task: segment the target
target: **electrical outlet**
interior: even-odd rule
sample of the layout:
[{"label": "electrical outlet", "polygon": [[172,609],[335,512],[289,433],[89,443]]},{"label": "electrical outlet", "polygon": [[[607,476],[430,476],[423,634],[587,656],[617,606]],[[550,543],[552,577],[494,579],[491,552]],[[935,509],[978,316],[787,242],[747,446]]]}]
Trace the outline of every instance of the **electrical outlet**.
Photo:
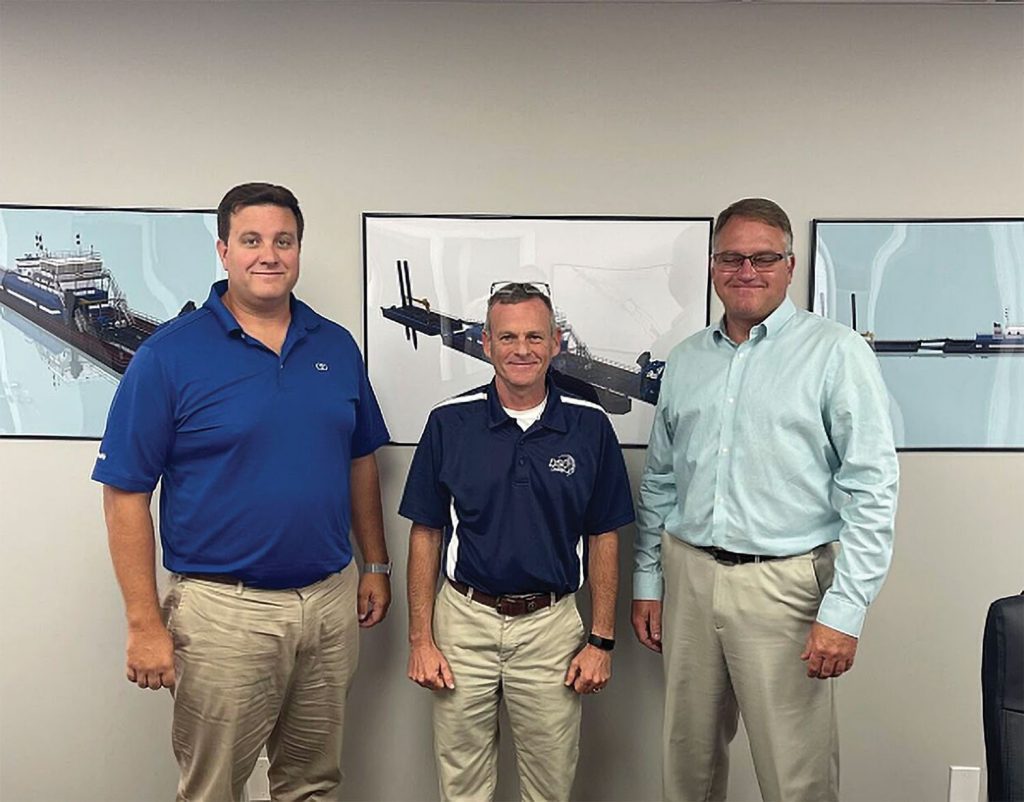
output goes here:
[{"label": "electrical outlet", "polygon": [[948,802],[978,802],[980,781],[980,767],[949,766]]}]

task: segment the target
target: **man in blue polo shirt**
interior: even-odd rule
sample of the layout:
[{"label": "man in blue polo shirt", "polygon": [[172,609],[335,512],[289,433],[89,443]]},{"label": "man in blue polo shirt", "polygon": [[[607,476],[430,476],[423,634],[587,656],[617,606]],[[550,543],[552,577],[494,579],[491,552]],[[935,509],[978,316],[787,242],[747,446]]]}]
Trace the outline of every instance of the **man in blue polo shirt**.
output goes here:
[{"label": "man in blue polo shirt", "polygon": [[[340,763],[345,699],[358,656],[358,626],[371,627],[383,619],[390,601],[389,562],[384,537],[375,450],[390,439],[351,334],[291,296],[298,277],[303,218],[294,194],[281,186],[246,183],[227,192],[218,209],[218,252],[228,277],[214,285],[204,306],[161,327],[138,349],[115,395],[93,477],[104,486],[104,506],[113,565],[124,597],[128,627],[126,677],[141,688],[174,688],[173,748],[180,767],[179,800],[238,800],[264,743],[271,759],[270,780],[274,800],[336,799],[342,775]],[[164,566],[173,574],[162,610],[157,600],[151,494],[160,482],[160,531]],[[350,523],[366,563],[358,577],[349,540]]]},{"label": "man in blue polo shirt", "polygon": [[[410,679],[434,692],[434,735],[441,794],[444,799],[492,799],[496,781],[498,706],[504,700],[512,728],[523,800],[567,800],[570,794],[578,755],[580,695],[600,692],[611,676],[617,578],[617,528],[633,521],[632,499],[621,451],[607,416],[599,405],[562,393],[546,376],[560,341],[546,284],[503,283],[491,288],[483,345],[496,373],[492,383],[441,403],[431,412],[410,469],[399,514],[413,521],[409,546]],[[573,595],[589,579],[593,614],[589,639],[577,611]],[[445,579],[434,599],[442,556]]]}]

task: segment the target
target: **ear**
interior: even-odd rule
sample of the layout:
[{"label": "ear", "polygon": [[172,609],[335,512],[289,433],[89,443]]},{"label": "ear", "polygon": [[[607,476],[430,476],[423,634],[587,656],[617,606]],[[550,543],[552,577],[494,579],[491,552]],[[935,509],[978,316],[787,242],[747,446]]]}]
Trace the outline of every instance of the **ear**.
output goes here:
[{"label": "ear", "polygon": [[789,256],[789,264],[787,270],[787,287],[791,284],[793,277],[796,264],[796,260],[795,256]]},{"label": "ear", "polygon": [[226,254],[228,247],[222,240],[218,239],[216,243],[216,247],[218,255],[222,264],[226,270],[225,260]]},{"label": "ear", "polygon": [[491,339],[489,334],[487,331],[483,331],[482,336],[482,344],[484,353],[486,357],[490,360],[491,356]]},{"label": "ear", "polygon": [[554,339],[554,344],[551,356],[553,357],[558,355],[561,350],[562,331],[559,329],[557,327],[553,335]]}]

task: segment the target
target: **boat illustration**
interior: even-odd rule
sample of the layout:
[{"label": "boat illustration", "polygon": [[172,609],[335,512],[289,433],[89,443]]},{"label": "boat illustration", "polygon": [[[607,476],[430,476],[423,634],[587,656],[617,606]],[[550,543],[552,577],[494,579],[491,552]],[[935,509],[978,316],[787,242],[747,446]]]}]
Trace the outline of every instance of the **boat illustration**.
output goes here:
[{"label": "boat illustration", "polygon": [[100,252],[91,247],[84,248],[77,234],[74,250],[52,251],[44,247],[42,235],[36,234],[34,250],[16,259],[14,269],[0,267],[0,303],[92,358],[114,374],[123,374],[130,360],[140,345],[160,325],[158,321],[131,309],[110,271],[105,266]]},{"label": "boat illustration", "polygon": [[1003,308],[1003,322],[995,321],[990,332],[979,332],[973,339],[941,337],[928,339],[899,340],[893,339],[878,339],[872,331],[860,331],[857,325],[856,295],[851,293],[851,327],[861,334],[878,355],[899,355],[994,356],[1024,353],[1024,324],[1009,324],[1009,309]]},{"label": "boat illustration", "polygon": [[[640,354],[634,366],[621,364],[595,356],[577,335],[565,315],[555,308],[556,323],[561,332],[561,351],[551,361],[551,378],[558,386],[581,397],[599,403],[609,414],[627,414],[631,409],[633,399],[654,405],[657,401],[665,362],[652,359],[649,350]],[[380,308],[384,317],[405,327],[406,339],[417,349],[419,334],[439,337],[444,346],[489,363],[483,349],[483,322],[468,320],[434,311],[428,299],[413,297],[408,260],[396,260],[401,305]]]}]

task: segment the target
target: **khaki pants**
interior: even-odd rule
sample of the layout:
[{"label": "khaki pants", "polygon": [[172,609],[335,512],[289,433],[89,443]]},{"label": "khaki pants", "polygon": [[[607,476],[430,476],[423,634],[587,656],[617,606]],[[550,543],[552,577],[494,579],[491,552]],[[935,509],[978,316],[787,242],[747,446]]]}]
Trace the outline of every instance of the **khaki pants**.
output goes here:
[{"label": "khaki pants", "polygon": [[522,800],[568,800],[579,754],[580,697],[563,683],[569,664],[584,642],[584,629],[572,595],[562,598],[552,606],[527,615],[508,617],[460,594],[445,581],[436,599],[433,626],[435,641],[451,665],[456,689],[435,692],[434,711],[435,747],[441,794],[443,800],[493,800],[497,778],[498,706],[503,698],[510,718]]},{"label": "khaki pants", "polygon": [[342,777],[341,754],[346,695],[358,658],[358,629],[356,608],[357,570],[354,562],[340,572],[299,590],[268,590],[176,577],[164,602],[165,617],[174,640],[176,677],[172,743],[181,773],[177,797],[178,802],[224,802],[241,799],[245,783],[265,743],[270,760],[270,784],[273,800],[337,800]]},{"label": "khaki pants", "polygon": [[662,540],[662,559],[666,591],[663,622],[664,663],[666,675],[666,706],[663,743],[664,799],[697,802],[725,799],[728,775],[728,747],[737,730],[737,714],[741,714],[749,738],[755,771],[763,800],[775,802],[827,802],[838,799],[838,747],[833,680],[809,679],[800,656],[824,592],[831,584],[835,545],[821,547],[808,554],[766,562],[731,566],[719,564],[708,554],[664,533]]}]

